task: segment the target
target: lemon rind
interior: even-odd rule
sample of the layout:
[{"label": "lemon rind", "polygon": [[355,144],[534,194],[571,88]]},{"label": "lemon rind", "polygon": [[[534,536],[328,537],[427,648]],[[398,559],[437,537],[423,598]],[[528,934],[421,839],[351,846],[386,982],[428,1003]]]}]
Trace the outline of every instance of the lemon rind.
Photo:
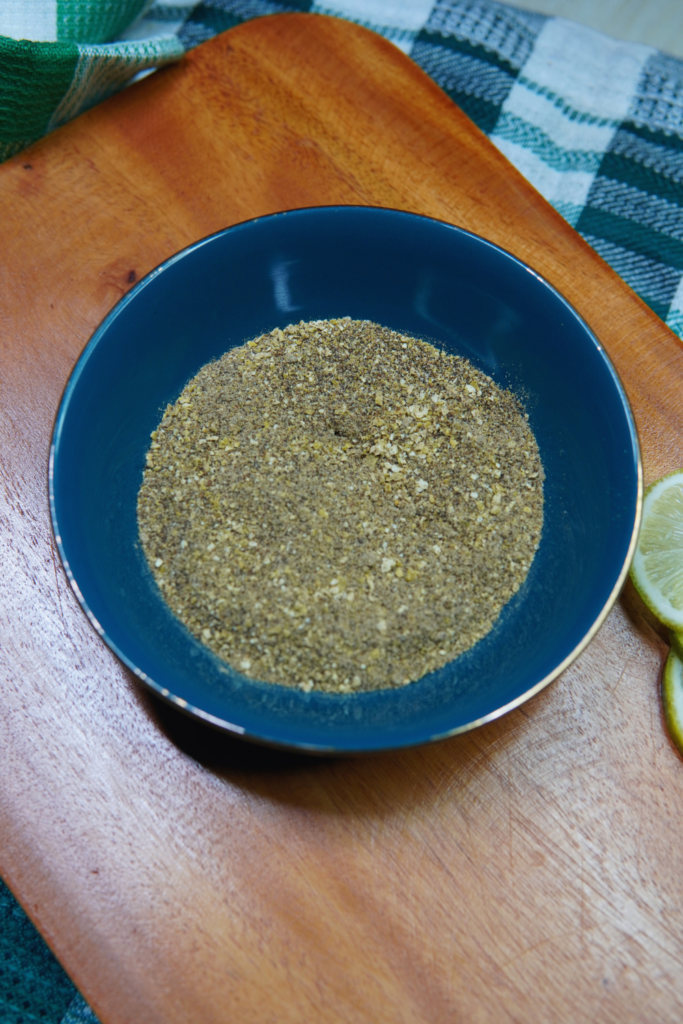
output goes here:
[{"label": "lemon rind", "polygon": [[[675,631],[683,631],[683,610],[675,608],[660,592],[651,586],[643,564],[643,558],[638,543],[636,547],[630,572],[631,579],[641,598],[653,614],[665,625]],[[683,470],[677,470],[653,482],[644,492],[642,523],[646,521],[648,513],[654,503],[659,497],[672,484],[674,478],[678,478],[683,488]]]},{"label": "lemon rind", "polygon": [[683,662],[683,632],[679,632],[673,629],[670,634],[671,645],[672,649],[679,659]]},{"label": "lemon rind", "polygon": [[673,649],[667,659],[662,680],[662,700],[665,719],[669,735],[680,753],[683,754],[683,662]]}]

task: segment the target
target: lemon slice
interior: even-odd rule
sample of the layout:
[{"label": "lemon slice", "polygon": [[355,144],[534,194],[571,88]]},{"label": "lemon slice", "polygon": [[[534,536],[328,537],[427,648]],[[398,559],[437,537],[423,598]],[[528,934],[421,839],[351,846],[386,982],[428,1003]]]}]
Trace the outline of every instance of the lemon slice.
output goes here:
[{"label": "lemon slice", "polygon": [[642,524],[631,569],[631,578],[642,599],[661,622],[677,631],[683,631],[683,470],[679,470],[657,481],[646,490],[644,497]]},{"label": "lemon slice", "polygon": [[679,751],[683,754],[683,663],[673,648],[665,665],[662,682],[662,699],[665,718],[669,734]]}]

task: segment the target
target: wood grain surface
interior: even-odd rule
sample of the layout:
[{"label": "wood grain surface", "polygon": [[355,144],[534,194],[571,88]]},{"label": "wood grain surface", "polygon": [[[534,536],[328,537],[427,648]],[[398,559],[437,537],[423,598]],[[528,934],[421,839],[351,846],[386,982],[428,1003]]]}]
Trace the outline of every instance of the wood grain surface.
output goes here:
[{"label": "wood grain surface", "polygon": [[380,38],[348,23],[312,15],[284,15],[247,23],[200,47],[177,65],[146,79],[0,167],[0,410],[2,493],[0,500],[0,871],[105,1024],[309,1024],[477,1024],[507,1022],[679,1022],[683,1016],[683,848],[683,764],[664,734],[658,684],[666,643],[629,588],[579,661],[545,692],[497,723],[437,745],[369,759],[316,761],[261,750],[218,735],[152,699],[96,638],[70,592],[51,541],[46,493],[46,465],[51,425],[67,375],[96,324],[133,282],[165,257],[203,235],[246,218],[287,208],[334,203],[378,204],[434,215],[486,235],[533,265],[569,298],[594,328],[619,369],[636,412],[648,479],[683,463],[683,347],[407,57]]}]

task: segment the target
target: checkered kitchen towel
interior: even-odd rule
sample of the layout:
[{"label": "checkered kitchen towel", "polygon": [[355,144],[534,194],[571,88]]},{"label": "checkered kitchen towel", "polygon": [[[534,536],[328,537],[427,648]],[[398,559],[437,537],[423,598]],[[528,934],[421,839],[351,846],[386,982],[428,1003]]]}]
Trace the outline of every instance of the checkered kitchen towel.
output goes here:
[{"label": "checkered kitchen towel", "polygon": [[187,49],[247,19],[293,9],[333,14],[359,22],[384,35],[407,53],[449,94],[531,182],[676,333],[683,338],[683,62],[650,47],[617,41],[563,19],[544,17],[489,0],[331,0],[327,5],[305,0],[206,0],[202,3],[150,0],[0,0],[0,159],[4,159],[119,88],[137,74],[179,58]]},{"label": "checkered kitchen towel", "polygon": [[[305,0],[206,0],[202,3],[147,0],[0,0],[0,161],[128,83],[133,76],[179,58],[187,49],[247,19],[288,10],[307,10],[340,16],[363,24],[388,38],[414,59],[474,121],[529,180],[676,333],[683,338],[683,63],[650,47],[619,42],[565,20],[536,15],[490,0],[332,0],[324,5]],[[69,1024],[96,1020],[0,881],[0,1023],[5,1024]]]}]

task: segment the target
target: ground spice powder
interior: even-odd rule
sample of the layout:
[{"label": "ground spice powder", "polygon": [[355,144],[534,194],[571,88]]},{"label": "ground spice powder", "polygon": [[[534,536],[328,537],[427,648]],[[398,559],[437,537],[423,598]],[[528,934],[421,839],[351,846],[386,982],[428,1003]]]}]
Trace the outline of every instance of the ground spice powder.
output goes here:
[{"label": "ground spice powder", "polygon": [[273,331],[204,366],[167,410],[153,435],[138,501],[139,534],[147,560],[169,606],[198,639],[247,677],[303,689],[345,693],[402,686],[449,662],[484,636],[525,578],[539,543],[543,520],[543,471],[537,445],[519,401],[464,359],[371,322],[342,319],[301,323]]}]

